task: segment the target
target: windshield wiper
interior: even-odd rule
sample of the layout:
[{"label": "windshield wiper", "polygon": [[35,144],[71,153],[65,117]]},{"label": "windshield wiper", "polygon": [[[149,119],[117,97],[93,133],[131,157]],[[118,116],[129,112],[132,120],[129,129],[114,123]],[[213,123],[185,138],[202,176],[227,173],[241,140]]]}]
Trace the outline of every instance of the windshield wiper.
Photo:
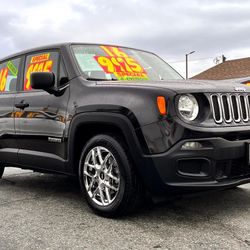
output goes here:
[{"label": "windshield wiper", "polygon": [[110,79],[102,78],[104,79],[100,78],[86,78],[86,80],[95,81],[116,81],[118,80],[114,78]]}]

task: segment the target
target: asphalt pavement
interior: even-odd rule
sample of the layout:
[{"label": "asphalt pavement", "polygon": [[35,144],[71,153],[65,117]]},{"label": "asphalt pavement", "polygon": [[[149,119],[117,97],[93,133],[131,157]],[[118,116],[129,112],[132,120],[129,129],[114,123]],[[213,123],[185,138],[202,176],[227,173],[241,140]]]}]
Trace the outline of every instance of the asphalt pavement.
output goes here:
[{"label": "asphalt pavement", "polygon": [[99,217],[91,212],[86,203],[82,198],[77,184],[73,179],[63,176],[36,173],[8,168],[0,182],[0,250],[23,249],[86,249],[100,250],[109,249],[218,249],[250,249],[250,184],[231,190],[201,194],[190,197],[179,198],[163,204],[145,207],[135,214],[119,219],[108,219]]}]

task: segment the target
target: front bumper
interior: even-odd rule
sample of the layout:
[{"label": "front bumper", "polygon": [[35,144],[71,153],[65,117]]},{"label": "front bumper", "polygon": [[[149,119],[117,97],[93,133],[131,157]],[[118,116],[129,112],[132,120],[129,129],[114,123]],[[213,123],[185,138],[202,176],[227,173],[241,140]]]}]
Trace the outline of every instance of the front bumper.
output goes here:
[{"label": "front bumper", "polygon": [[[154,185],[153,190],[155,192],[182,192],[199,191],[213,189],[227,188],[243,184],[250,182],[249,149],[250,140],[231,141],[221,138],[213,138],[191,139],[181,141],[174,145],[171,149],[164,153],[155,155],[148,156],[155,171],[159,178],[157,182],[150,185]],[[191,141],[195,141],[200,143],[202,147],[198,149],[186,150],[181,149],[183,144]]]}]

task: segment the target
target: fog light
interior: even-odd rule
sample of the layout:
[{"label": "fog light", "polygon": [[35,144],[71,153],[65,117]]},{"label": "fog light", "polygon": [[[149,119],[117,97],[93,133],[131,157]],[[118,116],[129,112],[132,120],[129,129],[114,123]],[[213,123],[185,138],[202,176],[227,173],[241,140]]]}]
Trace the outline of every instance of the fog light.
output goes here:
[{"label": "fog light", "polygon": [[202,148],[202,144],[198,142],[187,142],[183,144],[181,148],[181,150],[193,150]]}]

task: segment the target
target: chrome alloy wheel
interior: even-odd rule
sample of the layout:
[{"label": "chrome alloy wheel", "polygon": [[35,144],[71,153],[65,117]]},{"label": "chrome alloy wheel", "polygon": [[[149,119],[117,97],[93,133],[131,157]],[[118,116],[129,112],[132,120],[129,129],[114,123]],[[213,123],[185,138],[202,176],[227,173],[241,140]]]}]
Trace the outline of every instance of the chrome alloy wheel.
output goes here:
[{"label": "chrome alloy wheel", "polygon": [[105,147],[98,146],[91,149],[85,158],[83,175],[84,181],[85,186],[87,193],[94,203],[100,206],[107,206],[111,204],[115,199],[119,191],[120,185],[120,173],[118,165],[115,158],[111,152]]}]

